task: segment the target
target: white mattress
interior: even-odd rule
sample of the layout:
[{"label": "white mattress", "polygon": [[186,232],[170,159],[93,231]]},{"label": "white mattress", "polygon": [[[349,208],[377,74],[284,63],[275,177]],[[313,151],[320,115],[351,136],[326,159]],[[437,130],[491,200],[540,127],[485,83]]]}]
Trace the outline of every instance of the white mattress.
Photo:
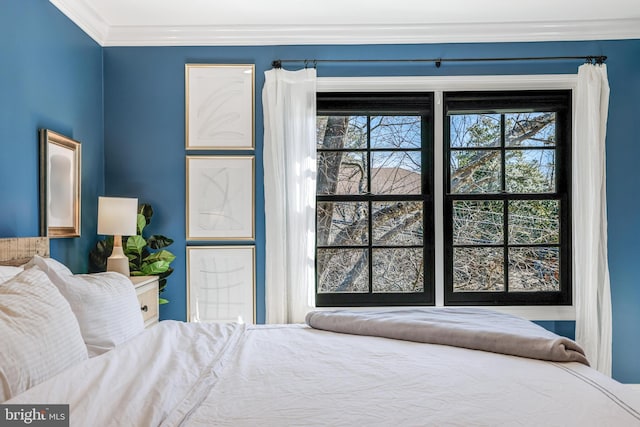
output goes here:
[{"label": "white mattress", "polygon": [[299,325],[253,326],[230,324],[189,324],[172,321],[164,321],[129,342],[107,353],[87,361],[5,403],[70,403],[70,423],[74,426],[400,426],[640,426],[640,394],[582,364],[549,362],[454,347],[326,332]]}]

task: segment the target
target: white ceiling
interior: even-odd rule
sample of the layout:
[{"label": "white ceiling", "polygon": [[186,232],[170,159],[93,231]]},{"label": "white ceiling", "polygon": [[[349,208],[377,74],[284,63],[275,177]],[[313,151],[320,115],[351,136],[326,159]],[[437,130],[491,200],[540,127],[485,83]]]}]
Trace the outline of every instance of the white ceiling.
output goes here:
[{"label": "white ceiling", "polygon": [[103,46],[130,45],[249,45],[463,42],[621,39],[640,38],[640,0],[367,0],[70,0],[49,0]]}]

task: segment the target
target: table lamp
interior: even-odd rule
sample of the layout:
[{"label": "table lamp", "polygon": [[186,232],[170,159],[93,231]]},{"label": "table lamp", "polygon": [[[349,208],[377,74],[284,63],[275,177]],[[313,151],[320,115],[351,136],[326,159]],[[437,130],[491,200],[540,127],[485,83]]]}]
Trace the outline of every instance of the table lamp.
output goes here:
[{"label": "table lamp", "polygon": [[129,236],[137,234],[137,221],[138,199],[134,198],[106,197],[99,197],[98,204],[98,234],[107,235],[113,235],[113,250],[111,255],[107,260],[107,271],[115,271],[129,277],[129,261],[122,248],[122,235]]}]

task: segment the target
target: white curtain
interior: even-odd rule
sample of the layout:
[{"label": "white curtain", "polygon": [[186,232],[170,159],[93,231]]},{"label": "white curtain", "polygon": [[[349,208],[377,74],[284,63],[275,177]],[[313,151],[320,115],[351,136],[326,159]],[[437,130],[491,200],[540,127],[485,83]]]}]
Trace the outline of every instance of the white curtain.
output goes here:
[{"label": "white curtain", "polygon": [[596,65],[586,64],[579,67],[577,87],[575,97],[575,122],[573,156],[573,234],[575,303],[576,309],[576,340],[583,348],[592,366],[599,371],[607,375],[611,375],[611,357],[612,335],[610,285],[607,254],[606,172],[605,163],[605,142],[609,95],[606,65]]},{"label": "white curtain", "polygon": [[264,128],[264,170],[266,239],[265,256],[266,260],[265,279],[266,323],[303,323],[305,314],[312,308],[314,291],[316,161],[316,69],[289,71],[282,69],[273,69],[265,72],[265,84],[263,90]]}]

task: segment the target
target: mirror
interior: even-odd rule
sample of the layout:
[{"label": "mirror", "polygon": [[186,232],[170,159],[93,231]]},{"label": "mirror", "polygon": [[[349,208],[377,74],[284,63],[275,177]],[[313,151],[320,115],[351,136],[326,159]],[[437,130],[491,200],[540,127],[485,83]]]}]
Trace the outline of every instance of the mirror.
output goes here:
[{"label": "mirror", "polygon": [[80,237],[81,175],[81,146],[79,142],[48,129],[40,129],[40,234],[51,238],[74,237]]}]

